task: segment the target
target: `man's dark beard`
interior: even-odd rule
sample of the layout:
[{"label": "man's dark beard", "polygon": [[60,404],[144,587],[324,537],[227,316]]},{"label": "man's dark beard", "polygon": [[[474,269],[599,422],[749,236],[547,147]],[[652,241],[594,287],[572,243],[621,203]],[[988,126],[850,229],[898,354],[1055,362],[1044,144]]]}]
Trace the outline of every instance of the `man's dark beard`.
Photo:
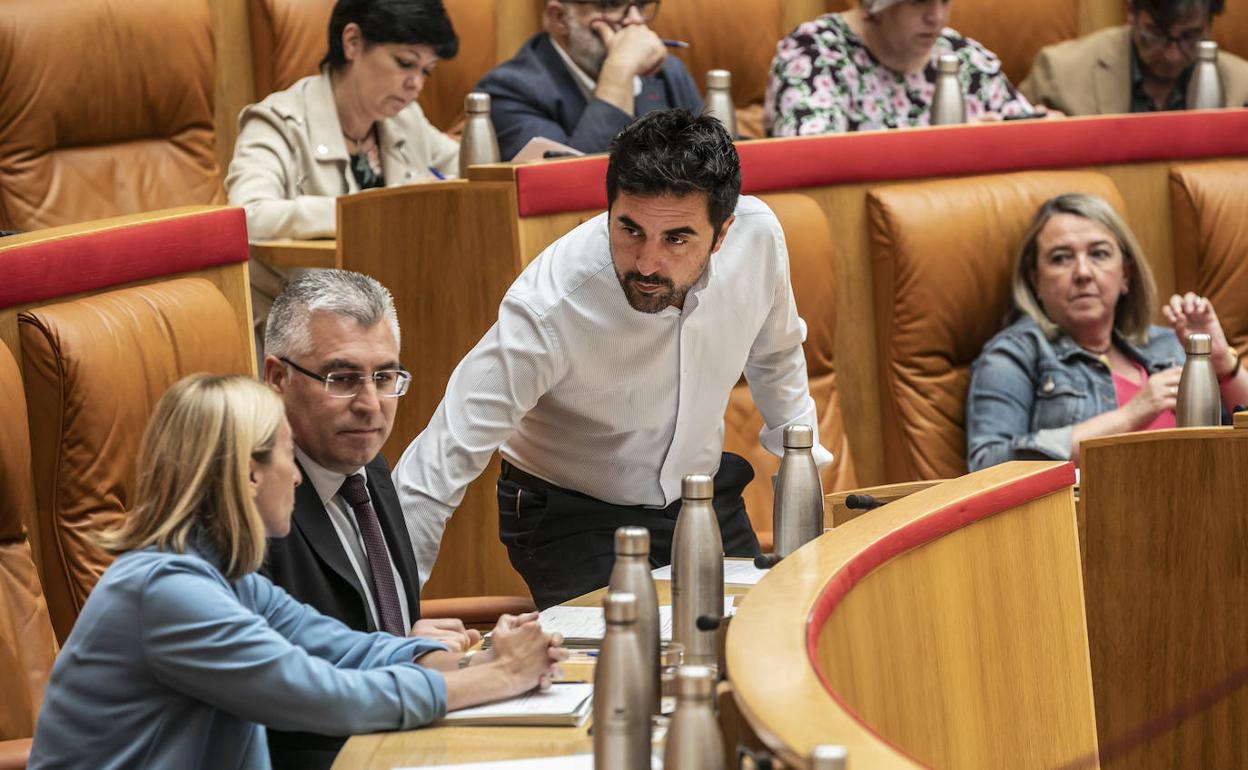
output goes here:
[{"label": "man's dark beard", "polygon": [[[644,313],[657,313],[670,306],[682,303],[688,289],[682,290],[677,290],[673,282],[669,279],[658,276],[644,276],[638,272],[632,271],[626,274],[620,274],[617,270],[617,275],[628,302],[632,308]],[[635,284],[639,282],[655,283],[664,285],[665,290],[654,294],[647,294],[640,291]]]}]

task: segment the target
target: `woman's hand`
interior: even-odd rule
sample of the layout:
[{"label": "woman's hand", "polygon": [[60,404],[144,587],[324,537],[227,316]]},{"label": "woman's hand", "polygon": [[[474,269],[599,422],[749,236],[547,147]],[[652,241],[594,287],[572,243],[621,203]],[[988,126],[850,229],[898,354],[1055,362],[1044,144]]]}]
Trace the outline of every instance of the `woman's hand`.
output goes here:
[{"label": "woman's hand", "polygon": [[1136,395],[1121,408],[1128,417],[1133,430],[1139,430],[1151,423],[1157,416],[1168,410],[1174,410],[1177,402],[1178,386],[1182,371],[1182,367],[1173,367],[1152,375]]},{"label": "woman's hand", "polygon": [[1231,350],[1212,304],[1208,299],[1191,292],[1181,296],[1176,294],[1162,308],[1163,315],[1175,330],[1181,344],[1186,347],[1187,338],[1194,333],[1210,334],[1212,344],[1211,357],[1215,371],[1220,376],[1227,374],[1233,365],[1234,354]]},{"label": "woman's hand", "polygon": [[491,635],[494,661],[501,666],[516,683],[516,694],[536,687],[547,690],[560,675],[559,662],[567,658],[568,652],[563,646],[563,635],[544,633],[537,619],[539,614],[535,612],[517,616],[505,615],[501,616]]},{"label": "woman's hand", "polygon": [[453,618],[444,618],[430,619],[426,618],[418,620],[409,631],[408,637],[421,637],[442,643],[452,652],[463,653],[481,640],[481,633],[473,629],[467,629],[461,620]]}]

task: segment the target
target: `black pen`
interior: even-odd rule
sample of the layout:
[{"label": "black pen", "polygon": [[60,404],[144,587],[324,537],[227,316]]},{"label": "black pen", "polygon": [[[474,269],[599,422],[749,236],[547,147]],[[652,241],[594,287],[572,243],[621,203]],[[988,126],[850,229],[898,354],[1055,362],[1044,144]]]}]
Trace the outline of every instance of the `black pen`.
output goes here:
[{"label": "black pen", "polygon": [[662,42],[666,47],[675,48],[686,49],[690,47],[690,43],[685,41],[669,39],[663,39]]}]

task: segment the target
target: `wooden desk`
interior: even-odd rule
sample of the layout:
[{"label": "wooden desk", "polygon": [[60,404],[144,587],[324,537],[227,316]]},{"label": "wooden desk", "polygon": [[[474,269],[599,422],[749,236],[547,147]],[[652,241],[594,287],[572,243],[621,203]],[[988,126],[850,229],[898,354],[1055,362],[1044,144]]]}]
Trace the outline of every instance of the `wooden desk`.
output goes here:
[{"label": "wooden desk", "polygon": [[[588,721],[579,727],[427,727],[409,731],[356,736],[351,738],[337,757],[332,770],[390,770],[395,767],[430,765],[568,755],[593,751]],[[593,682],[593,660],[583,656],[576,656],[564,666],[565,680]],[[567,602],[569,606],[599,606],[606,589],[600,589]],[[660,605],[670,605],[670,581],[656,581]],[[744,596],[751,586],[727,585],[725,595]]]},{"label": "wooden desk", "polygon": [[341,263],[337,253],[337,241],[333,239],[299,240],[288,239],[255,242],[251,246],[251,257],[274,268],[331,268],[340,267]]}]

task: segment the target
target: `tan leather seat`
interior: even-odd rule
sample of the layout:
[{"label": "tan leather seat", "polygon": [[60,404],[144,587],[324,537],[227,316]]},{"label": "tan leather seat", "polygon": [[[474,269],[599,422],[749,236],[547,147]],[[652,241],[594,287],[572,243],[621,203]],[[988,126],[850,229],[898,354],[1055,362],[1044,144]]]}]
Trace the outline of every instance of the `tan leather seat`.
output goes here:
[{"label": "tan leather seat", "polygon": [[128,0],[124,2],[7,0],[0,15],[0,205],[0,229],[30,230],[180,205],[216,203],[224,200],[214,151],[213,94],[214,49],[208,0]]},{"label": "tan leather seat", "polygon": [[1218,44],[1220,49],[1224,50],[1243,58],[1248,58],[1248,5],[1242,2],[1230,2],[1225,4],[1225,8],[1222,14],[1215,18],[1212,27],[1212,37]]},{"label": "tan leather seat", "polygon": [[251,373],[249,354],[230,303],[211,282],[198,278],[183,278],[114,291],[26,311],[19,315],[24,381],[30,415],[35,486],[46,587],[52,618],[59,637],[64,640],[91,589],[111,560],[91,539],[92,533],[115,523],[132,506],[136,472],[135,461],[142,432],[158,399],[178,379],[194,372]]},{"label": "tan leather seat", "polygon": [[738,133],[753,138],[762,137],[762,105],[771,62],[774,57],[777,41],[791,30],[785,29],[783,4],[781,0],[739,0],[726,7],[722,0],[681,0],[681,2],[661,3],[661,11],[651,26],[662,38],[688,41],[690,48],[674,50],[674,54],[683,60],[701,93],[705,93],[705,75],[709,69],[728,69],[732,74],[732,95],[737,108]]},{"label": "tan leather seat", "polygon": [[[250,13],[255,91],[257,101],[273,92],[285,89],[301,78],[316,73],[318,63],[327,51],[327,31],[334,0],[250,0]],[[427,80],[418,101],[432,124],[445,131],[455,130],[462,121],[464,97],[484,74],[496,64],[497,34],[495,0],[445,0],[445,5],[461,43],[455,59],[439,62],[433,76]]]},{"label": "tan leather seat", "polygon": [[1219,161],[1215,163],[1174,166],[1170,175],[1176,284],[1179,291],[1194,291],[1211,299],[1230,342],[1240,350],[1248,349],[1248,246],[1248,202],[1244,196],[1244,181],[1248,172],[1248,161]]},{"label": "tan leather seat", "polygon": [[[821,443],[835,455],[835,462],[821,473],[824,492],[855,487],[856,482],[837,392],[837,381],[833,355],[836,324],[836,292],[835,257],[829,225],[819,205],[808,196],[797,194],[770,194],[761,197],[775,212],[784,230],[789,253],[791,280],[799,313],[807,325],[807,338],[804,346],[811,392],[818,410]],[[779,459],[762,448],[758,440],[763,423],[746,385],[742,380],[733,390],[725,417],[725,449],[744,456],[754,468],[755,480],[748,486],[745,494],[747,510],[766,552],[769,548],[772,526],[772,476],[778,471]]]},{"label": "tan leather seat", "polygon": [[[1043,3],[1032,0],[957,0],[952,7],[950,26],[962,34],[977,40],[1001,59],[1004,72],[1015,86],[1025,78],[1037,53],[1042,47],[1079,36],[1079,0],[1047,0]],[[840,12],[858,4],[849,0],[827,0],[827,12]]]},{"label": "tan leather seat", "polygon": [[57,646],[27,536],[26,524],[35,520],[35,502],[31,482],[31,463],[26,407],[17,365],[7,346],[0,344],[0,425],[4,425],[4,439],[0,443],[0,673],[4,694],[0,699],[0,768],[24,767],[45,687],[57,650]]},{"label": "tan leather seat", "polygon": [[1063,192],[1086,192],[1104,197],[1121,213],[1126,207],[1111,179],[1099,173],[1073,172],[1034,172],[906,184],[869,190],[867,203],[872,254],[885,480],[889,482],[957,477],[966,473],[965,404],[971,365],[987,341],[1000,330],[1011,303],[1009,288],[1011,266],[1024,231],[1042,202]]}]

